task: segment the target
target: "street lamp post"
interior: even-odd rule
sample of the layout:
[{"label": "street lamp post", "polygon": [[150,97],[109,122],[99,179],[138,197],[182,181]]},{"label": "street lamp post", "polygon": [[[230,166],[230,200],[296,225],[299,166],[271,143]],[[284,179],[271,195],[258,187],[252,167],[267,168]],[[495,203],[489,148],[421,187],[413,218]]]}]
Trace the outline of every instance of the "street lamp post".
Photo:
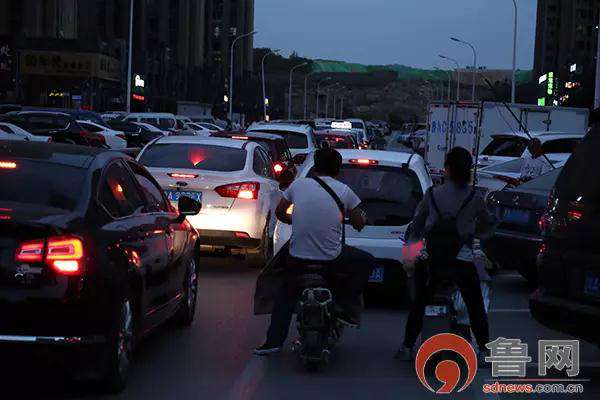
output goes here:
[{"label": "street lamp post", "polygon": [[477,53],[475,47],[470,43],[460,39],[454,37],[450,37],[451,40],[459,43],[464,44],[470,47],[473,53],[474,58],[473,67],[473,77],[472,96],[472,101],[475,101],[476,82],[477,66]]},{"label": "street lamp post", "polygon": [[307,64],[309,63],[306,62],[299,64],[291,68],[289,76],[289,91],[288,96],[289,94],[288,103],[288,119],[292,120],[292,95],[293,75],[293,71],[304,66],[309,65]]},{"label": "street lamp post", "polygon": [[329,97],[330,89],[339,85],[339,83],[336,83],[326,87],[326,106],[325,117],[327,120],[329,116],[328,111],[329,113],[328,105],[329,107]]},{"label": "street lamp post", "polygon": [[304,84],[304,119],[307,119],[307,115],[308,95],[308,91],[307,87],[308,83],[308,79],[310,76],[315,74],[317,72],[310,71],[312,72],[307,73],[305,77]]},{"label": "street lamp post", "polygon": [[264,119],[266,122],[267,118],[267,114],[266,89],[265,66],[265,61],[268,56],[272,54],[277,54],[281,50],[277,49],[275,50],[269,51],[263,56],[261,61],[262,75],[262,83],[263,99]]},{"label": "street lamp post", "polygon": [[340,119],[343,119],[344,105],[344,100],[345,96],[343,93],[341,97],[340,114]]},{"label": "street lamp post", "polygon": [[517,47],[518,20],[518,9],[517,5],[516,0],[513,0],[514,8],[514,22],[513,45],[513,54],[512,77],[511,100],[513,104],[516,103],[516,69]]},{"label": "street lamp post", "polygon": [[316,118],[319,118],[320,114],[320,108],[319,110],[320,100],[320,86],[323,82],[328,81],[332,79],[331,77],[326,77],[317,83],[316,91],[317,95],[316,100]]},{"label": "street lamp post", "polygon": [[130,0],[129,33],[128,55],[127,84],[127,90],[126,109],[127,113],[131,113],[131,100],[132,92],[131,94],[132,86],[132,57],[133,25],[134,0]]},{"label": "street lamp post", "polygon": [[460,101],[460,90],[461,78],[460,65],[457,60],[443,55],[439,55],[440,58],[453,62],[456,66],[457,76],[457,93],[456,98],[457,102]]},{"label": "street lamp post", "polygon": [[[446,72],[446,73],[448,77],[448,86],[447,101],[450,102],[451,98],[451,74],[449,71],[443,70],[437,67],[434,67],[434,69],[442,72]],[[443,99],[443,94],[442,97]]]},{"label": "street lamp post", "polygon": [[229,97],[229,120],[233,123],[233,101],[234,103],[233,93],[234,81],[233,83],[234,75],[234,49],[235,45],[238,41],[242,39],[253,35],[257,33],[257,31],[253,31],[239,36],[234,39],[231,45],[230,52],[230,66]]}]

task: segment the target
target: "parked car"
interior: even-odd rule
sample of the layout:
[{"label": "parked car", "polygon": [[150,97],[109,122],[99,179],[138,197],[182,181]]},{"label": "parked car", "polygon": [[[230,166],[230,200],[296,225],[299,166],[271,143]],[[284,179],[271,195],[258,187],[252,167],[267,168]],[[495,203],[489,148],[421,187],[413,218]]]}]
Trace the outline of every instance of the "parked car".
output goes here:
[{"label": "parked car", "polygon": [[90,132],[92,132],[103,136],[106,144],[109,148],[114,149],[123,149],[127,147],[127,140],[124,132],[119,131],[111,129],[111,128],[88,121],[77,121],[83,128]]},{"label": "parked car", "polygon": [[47,136],[38,136],[34,135],[19,127],[13,124],[6,122],[0,122],[0,133],[4,139],[0,140],[20,140],[31,141],[50,142],[52,141],[51,137]]},{"label": "parked car", "polygon": [[202,123],[195,123],[187,123],[184,128],[189,131],[193,132],[194,135],[198,136],[207,137],[211,136],[212,133],[221,131],[221,129],[214,126],[205,126],[208,124]]},{"label": "parked car", "polygon": [[132,113],[123,118],[123,121],[128,122],[142,122],[147,123],[153,125],[162,130],[167,131],[176,132],[184,127],[183,126],[179,127],[176,117],[172,114],[168,113]]},{"label": "parked car", "polygon": [[171,318],[188,327],[194,319],[197,285],[197,233],[184,219],[199,212],[200,204],[184,196],[179,202],[179,211],[170,205],[152,175],[132,159],[118,152],[60,144],[0,142],[0,255],[0,344],[4,350],[39,352],[41,358],[53,353],[68,365],[71,371],[87,376],[91,371],[110,390],[121,390],[125,386],[133,350],[143,336]]},{"label": "parked car", "polygon": [[102,119],[101,115],[95,112],[89,110],[75,109],[60,108],[42,107],[33,107],[25,106],[22,111],[40,111],[57,112],[67,114],[74,118],[76,120],[81,120],[90,121],[103,126],[106,126],[106,122]]},{"label": "parked car", "polygon": [[272,167],[272,162],[266,150],[256,142],[216,138],[204,138],[193,136],[171,136],[161,138],[147,145],[138,156],[138,160],[150,171],[164,189],[172,202],[177,202],[180,195],[188,195],[203,202],[203,209],[199,215],[189,218],[190,223],[197,229],[200,235],[200,244],[208,246],[230,249],[234,248],[244,250],[251,266],[260,267],[272,256],[272,235],[276,220],[275,209],[281,197],[281,192]]},{"label": "parked car", "polygon": [[274,134],[281,136],[285,139],[289,146],[295,165],[302,165],[306,159],[307,155],[315,151],[318,147],[318,143],[313,130],[309,125],[301,125],[278,123],[254,123],[245,131],[250,132],[258,132]]},{"label": "parked car", "polygon": [[510,187],[503,190],[490,193],[487,200],[488,208],[501,221],[492,239],[485,242],[484,247],[486,255],[503,269],[517,269],[519,273],[533,284],[537,283],[537,272],[536,261],[543,244],[543,239],[540,227],[540,220],[545,211],[549,196],[562,169],[558,168],[549,173],[515,187]]},{"label": "parked car", "polygon": [[[367,215],[367,226],[360,232],[353,229],[350,225],[346,225],[346,243],[374,255],[376,261],[370,281],[373,288],[382,290],[393,302],[407,303],[409,298],[407,287],[408,281],[403,267],[402,248],[407,227],[412,220],[417,206],[432,183],[424,161],[419,155],[371,150],[348,150],[342,149],[338,152],[342,155],[343,161],[340,173],[336,179],[348,185],[362,200],[360,207]],[[291,237],[291,226],[278,221],[274,236],[274,248],[276,254]],[[307,177],[313,172],[314,162],[312,155],[307,158],[305,167],[300,173],[299,179]]]},{"label": "parked car", "polygon": [[165,136],[167,136],[171,133],[168,131],[162,130],[151,124],[142,122],[134,122],[133,124],[137,125],[141,127],[143,131],[147,132],[151,132],[155,133],[158,137],[159,134]]},{"label": "parked car", "polygon": [[544,238],[544,246],[538,258],[538,274],[539,288],[530,299],[530,307],[532,314],[537,321],[551,328],[591,342],[600,345],[600,332],[597,328],[600,324],[600,249],[598,245],[600,238],[600,182],[598,176],[600,157],[600,136],[591,132],[583,140],[564,167],[551,194],[546,212],[541,221]]},{"label": "parked car", "polygon": [[351,132],[340,130],[326,130],[322,131],[318,131],[315,133],[318,143],[326,142],[329,147],[337,149],[353,149],[358,147],[355,137]]},{"label": "parked car", "polygon": [[142,147],[152,140],[158,137],[164,136],[162,132],[153,131],[147,128],[142,125],[125,121],[113,120],[109,120],[108,124],[110,128],[124,133],[127,141],[127,147]]},{"label": "parked car", "polygon": [[62,143],[75,144],[94,147],[107,147],[103,136],[87,131],[70,115],[62,112],[44,111],[22,111],[20,112],[10,113],[5,121],[13,124],[36,136],[51,137],[53,142]]}]

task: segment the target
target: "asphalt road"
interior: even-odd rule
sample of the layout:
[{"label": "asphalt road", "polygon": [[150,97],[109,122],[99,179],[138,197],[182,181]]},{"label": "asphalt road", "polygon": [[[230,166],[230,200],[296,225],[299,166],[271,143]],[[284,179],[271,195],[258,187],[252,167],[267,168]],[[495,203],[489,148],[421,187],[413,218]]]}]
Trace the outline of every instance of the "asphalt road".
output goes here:
[{"label": "asphalt road", "polygon": [[[10,399],[140,399],[301,399],[308,400],[342,398],[347,399],[419,399],[436,397],[421,386],[415,375],[413,363],[404,363],[393,359],[394,352],[401,342],[407,311],[384,304],[375,296],[371,296],[361,329],[346,331],[342,342],[336,349],[330,365],[319,373],[305,372],[288,347],[282,355],[267,357],[252,356],[252,349],[262,343],[268,319],[252,315],[252,298],[257,271],[248,269],[242,259],[206,256],[203,261],[196,321],[190,329],[178,329],[168,325],[160,329],[145,340],[136,357],[128,388],[120,395],[109,397],[102,395],[100,390],[89,383],[73,381],[65,377],[64,371],[50,367],[30,367],[31,359],[0,360],[2,392],[19,394],[2,398]],[[529,344],[530,353],[535,359],[538,339],[560,339],[564,337],[537,324],[528,313],[527,297],[529,290],[524,280],[514,273],[504,272],[494,278],[490,320],[492,337],[521,338]],[[538,398],[600,398],[600,351],[593,345],[582,343],[581,354],[582,361],[580,378],[584,379],[585,395],[542,396]],[[475,382],[463,393],[451,397],[472,399],[500,397],[482,394],[482,385],[492,378],[488,369],[479,371]],[[536,377],[537,364],[529,364],[528,377]],[[505,395],[500,398],[524,398],[528,396]]]}]

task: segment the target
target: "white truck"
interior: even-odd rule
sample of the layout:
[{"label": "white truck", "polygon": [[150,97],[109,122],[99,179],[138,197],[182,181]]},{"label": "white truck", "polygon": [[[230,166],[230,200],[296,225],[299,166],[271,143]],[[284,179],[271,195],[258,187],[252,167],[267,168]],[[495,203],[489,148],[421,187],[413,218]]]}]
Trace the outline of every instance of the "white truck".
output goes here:
[{"label": "white truck", "polygon": [[[492,102],[434,102],[429,105],[428,122],[428,129],[425,148],[425,159],[431,174],[434,178],[442,176],[445,156],[450,149],[457,146],[466,147],[476,158],[492,140],[492,135],[497,134],[517,133],[521,131],[518,123],[502,103]],[[524,127],[531,131],[541,132],[546,131],[580,133],[585,133],[588,128],[589,111],[585,109],[561,107],[544,107],[525,104],[509,104],[509,106]]]}]

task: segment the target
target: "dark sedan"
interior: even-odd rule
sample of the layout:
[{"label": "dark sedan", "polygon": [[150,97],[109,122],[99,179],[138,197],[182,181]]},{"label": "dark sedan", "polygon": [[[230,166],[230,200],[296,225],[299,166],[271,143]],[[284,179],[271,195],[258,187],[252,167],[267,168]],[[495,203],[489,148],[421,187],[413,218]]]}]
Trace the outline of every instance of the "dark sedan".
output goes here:
[{"label": "dark sedan", "polygon": [[488,206],[491,212],[495,214],[501,222],[493,238],[485,243],[485,250],[487,255],[502,268],[509,269],[516,269],[527,279],[532,283],[536,282],[537,276],[536,259],[542,246],[543,242],[540,226],[540,221],[547,205],[549,196],[560,173],[561,169],[557,169],[543,176],[515,187],[492,193],[488,196]]},{"label": "dark sedan", "polygon": [[121,390],[125,384],[132,350],[142,336],[172,317],[184,325],[190,325],[194,317],[197,288],[197,233],[185,219],[186,215],[196,215],[201,204],[182,196],[177,212],[168,202],[155,180],[144,168],[122,153],[58,144],[0,141],[0,294],[0,351],[59,352],[59,360],[77,372],[90,370],[112,390]]},{"label": "dark sedan", "polygon": [[143,147],[152,140],[164,136],[160,133],[155,131],[151,131],[144,127],[130,122],[117,120],[109,120],[107,123],[110,128],[115,130],[124,132],[127,142],[127,146],[131,148],[139,148]]}]

